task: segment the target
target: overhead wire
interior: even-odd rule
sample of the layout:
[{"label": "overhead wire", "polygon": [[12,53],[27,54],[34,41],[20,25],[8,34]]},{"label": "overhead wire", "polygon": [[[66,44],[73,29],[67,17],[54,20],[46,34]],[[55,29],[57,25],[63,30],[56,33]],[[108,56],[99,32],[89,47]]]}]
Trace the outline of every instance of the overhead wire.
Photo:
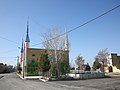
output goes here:
[{"label": "overhead wire", "polygon": [[[120,5],[118,5],[109,10],[96,17],[91,19],[80,25],[70,30],[69,30],[65,33],[59,35],[55,37],[48,40],[47,41],[49,41],[53,39],[55,39],[66,34],[67,33],[69,33],[76,30],[77,29],[88,24],[89,23],[90,23],[103,16],[118,8],[120,7]],[[0,37],[0,38],[8,41],[17,45],[18,45],[20,44],[16,42],[8,39],[1,36]],[[36,46],[42,44],[44,42],[42,42],[40,43],[39,43],[31,45],[32,46]],[[5,53],[11,52],[11,50],[4,52]],[[45,40],[44,43],[45,42],[46,42]],[[1,52],[0,51],[0,53],[1,53]]]},{"label": "overhead wire", "polygon": [[5,53],[6,54],[7,53],[16,51],[16,49],[10,49],[12,50],[8,50],[1,52],[0,53],[1,54]]},{"label": "overhead wire", "polygon": [[[19,48],[19,43],[16,42],[4,37],[0,36],[0,38],[10,42],[15,44],[16,45],[17,45],[18,50]],[[13,49],[9,50],[1,52],[0,53],[1,54],[6,53],[4,54],[11,52],[16,51],[16,49]]]},{"label": "overhead wire", "polygon": [[[76,30],[77,29],[86,25],[89,23],[90,23],[98,19],[99,18],[100,18],[107,14],[120,7],[120,5],[118,5],[116,6],[111,9],[110,9],[107,11],[94,18],[91,19],[80,25],[70,30],[69,30],[65,33],[59,35],[55,37],[48,40],[47,41],[49,41],[53,39],[55,39],[59,37],[69,33]],[[31,46],[36,46],[42,44],[43,42],[40,42],[42,43],[38,43]],[[45,42],[46,42],[45,40],[44,43]]]},{"label": "overhead wire", "polygon": [[16,42],[8,39],[4,37],[0,36],[0,38],[13,43],[18,45],[20,44]]},{"label": "overhead wire", "polygon": [[1,58],[19,58],[17,57],[0,57]]}]

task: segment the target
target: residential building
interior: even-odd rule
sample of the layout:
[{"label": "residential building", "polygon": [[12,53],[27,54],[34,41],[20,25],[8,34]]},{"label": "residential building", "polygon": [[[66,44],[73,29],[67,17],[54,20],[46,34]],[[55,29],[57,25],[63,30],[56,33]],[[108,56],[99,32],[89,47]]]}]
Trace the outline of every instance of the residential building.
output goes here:
[{"label": "residential building", "polygon": [[108,59],[108,63],[106,68],[105,66],[105,72],[111,72],[120,73],[120,56],[117,55],[117,53],[111,53],[109,58]]}]

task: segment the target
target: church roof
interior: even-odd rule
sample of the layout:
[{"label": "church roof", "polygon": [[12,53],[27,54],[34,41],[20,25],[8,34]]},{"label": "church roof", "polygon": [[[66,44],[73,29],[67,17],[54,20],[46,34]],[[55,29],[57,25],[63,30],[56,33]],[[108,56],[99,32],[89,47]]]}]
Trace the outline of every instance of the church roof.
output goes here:
[{"label": "church roof", "polygon": [[25,42],[30,42],[29,36],[29,32],[28,21],[27,24],[27,33]]}]

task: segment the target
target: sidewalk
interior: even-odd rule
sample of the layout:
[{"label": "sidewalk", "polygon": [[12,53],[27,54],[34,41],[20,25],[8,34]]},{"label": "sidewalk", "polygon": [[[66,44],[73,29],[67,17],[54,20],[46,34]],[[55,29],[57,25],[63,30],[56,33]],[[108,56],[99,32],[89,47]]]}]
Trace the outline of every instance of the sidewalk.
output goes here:
[{"label": "sidewalk", "polygon": [[0,76],[0,79],[3,77],[5,76]]},{"label": "sidewalk", "polygon": [[23,76],[20,74],[16,73],[21,79],[26,80],[26,79],[29,80],[37,80],[35,79],[39,80],[37,79],[42,78],[42,76],[24,76],[24,79]]},{"label": "sidewalk", "polygon": [[106,76],[115,77],[120,77],[120,73],[116,73],[112,72],[110,73],[105,73]]}]

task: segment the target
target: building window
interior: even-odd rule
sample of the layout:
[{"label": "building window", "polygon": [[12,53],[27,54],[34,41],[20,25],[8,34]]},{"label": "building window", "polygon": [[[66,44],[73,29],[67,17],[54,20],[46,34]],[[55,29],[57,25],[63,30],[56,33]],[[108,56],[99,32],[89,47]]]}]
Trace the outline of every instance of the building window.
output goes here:
[{"label": "building window", "polygon": [[35,56],[35,54],[32,54],[32,56]]}]

